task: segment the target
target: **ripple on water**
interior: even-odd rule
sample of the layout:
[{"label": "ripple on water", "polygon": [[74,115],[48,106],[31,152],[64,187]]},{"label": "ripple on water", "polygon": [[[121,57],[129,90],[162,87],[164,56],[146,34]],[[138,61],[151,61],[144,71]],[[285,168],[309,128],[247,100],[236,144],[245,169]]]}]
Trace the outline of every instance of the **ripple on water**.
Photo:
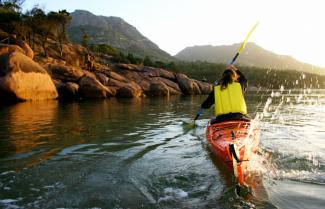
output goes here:
[{"label": "ripple on water", "polygon": [[188,197],[188,193],[181,189],[177,188],[171,188],[169,187],[164,189],[164,195],[166,196],[161,197],[158,199],[158,203],[166,201],[178,201],[187,197]]},{"label": "ripple on water", "polygon": [[0,206],[3,206],[3,208],[8,209],[17,209],[21,208],[19,206],[14,203],[16,203],[22,200],[22,198],[17,198],[19,199],[0,199]]},{"label": "ripple on water", "polygon": [[97,146],[97,144],[78,144],[80,145],[76,145],[65,148],[60,152],[56,155],[63,156],[75,153],[83,153],[87,154],[90,152],[82,151],[79,150],[89,147]]}]

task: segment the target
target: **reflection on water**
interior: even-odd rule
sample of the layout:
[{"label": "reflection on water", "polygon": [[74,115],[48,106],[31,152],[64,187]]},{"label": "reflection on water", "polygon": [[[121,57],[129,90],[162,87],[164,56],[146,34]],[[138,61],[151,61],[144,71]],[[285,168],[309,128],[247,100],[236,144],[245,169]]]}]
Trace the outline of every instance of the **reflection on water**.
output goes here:
[{"label": "reflection on water", "polygon": [[57,101],[52,101],[50,102],[24,103],[20,103],[9,108],[6,125],[8,132],[8,138],[15,148],[15,154],[25,153],[29,150],[31,150],[36,147],[40,146],[45,143],[45,139],[50,139],[54,134],[47,132],[43,130],[55,121],[56,113],[58,107]]},{"label": "reflection on water", "polygon": [[[204,100],[205,96],[132,99],[112,99],[96,101],[84,101],[68,103],[49,102],[25,103],[0,108],[0,207],[9,208],[21,207],[30,208],[91,208],[95,207],[104,208],[276,208],[316,208],[324,205],[325,179],[324,153],[325,91],[304,90],[288,91],[271,91],[250,92],[247,96],[247,106],[253,116],[257,113],[263,117],[261,123],[261,153],[252,162],[253,171],[248,181],[251,189],[244,198],[236,196],[233,178],[226,167],[212,155],[205,142],[205,126],[208,119],[199,120],[195,129],[185,128],[195,114],[200,103]],[[207,118],[214,113],[210,109],[203,117]]]}]

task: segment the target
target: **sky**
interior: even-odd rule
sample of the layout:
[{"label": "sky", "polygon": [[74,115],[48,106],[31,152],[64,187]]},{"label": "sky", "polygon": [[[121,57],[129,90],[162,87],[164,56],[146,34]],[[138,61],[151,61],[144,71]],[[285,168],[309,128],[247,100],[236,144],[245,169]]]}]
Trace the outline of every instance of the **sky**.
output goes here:
[{"label": "sky", "polygon": [[253,25],[259,20],[260,24],[249,40],[266,49],[282,55],[289,55],[301,61],[320,66],[325,67],[325,1],[321,0],[25,0],[23,6],[24,10],[32,8],[36,4],[46,11],[56,11],[65,9],[71,12],[77,9],[87,10],[96,15],[113,16],[121,17],[127,22],[135,27],[146,37],[155,43],[163,50],[174,55],[186,47],[198,45],[227,45],[242,42]]}]

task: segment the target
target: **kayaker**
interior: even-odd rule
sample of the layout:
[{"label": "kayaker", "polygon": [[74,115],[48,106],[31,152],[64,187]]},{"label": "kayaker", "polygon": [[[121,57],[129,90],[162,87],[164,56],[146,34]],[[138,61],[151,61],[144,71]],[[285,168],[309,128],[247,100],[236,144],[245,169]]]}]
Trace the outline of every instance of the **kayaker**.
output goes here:
[{"label": "kayaker", "polygon": [[202,104],[194,120],[198,119],[199,116],[201,116],[205,109],[209,108],[213,105],[215,105],[215,117],[211,119],[211,124],[231,120],[250,120],[250,118],[247,114],[247,109],[244,97],[244,93],[248,85],[247,80],[243,74],[233,65],[229,65],[223,73],[221,78],[214,87],[213,90]]}]

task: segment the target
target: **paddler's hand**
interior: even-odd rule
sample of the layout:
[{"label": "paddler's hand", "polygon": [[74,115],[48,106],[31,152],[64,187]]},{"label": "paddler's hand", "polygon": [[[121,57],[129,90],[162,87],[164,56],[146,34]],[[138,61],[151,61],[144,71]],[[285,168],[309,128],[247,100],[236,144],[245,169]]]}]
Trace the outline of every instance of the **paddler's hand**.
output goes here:
[{"label": "paddler's hand", "polygon": [[233,65],[228,65],[226,68],[226,70],[233,70],[231,71],[235,72],[236,75],[235,76],[233,79],[233,81],[239,82],[238,81],[240,76],[241,75],[237,73],[239,72],[238,69]]},{"label": "paddler's hand", "polygon": [[228,65],[226,68],[226,69],[235,71],[239,70],[233,65]]},{"label": "paddler's hand", "polygon": [[203,114],[204,110],[203,108],[200,108],[197,113],[196,118],[195,116],[194,121],[196,120]]}]

